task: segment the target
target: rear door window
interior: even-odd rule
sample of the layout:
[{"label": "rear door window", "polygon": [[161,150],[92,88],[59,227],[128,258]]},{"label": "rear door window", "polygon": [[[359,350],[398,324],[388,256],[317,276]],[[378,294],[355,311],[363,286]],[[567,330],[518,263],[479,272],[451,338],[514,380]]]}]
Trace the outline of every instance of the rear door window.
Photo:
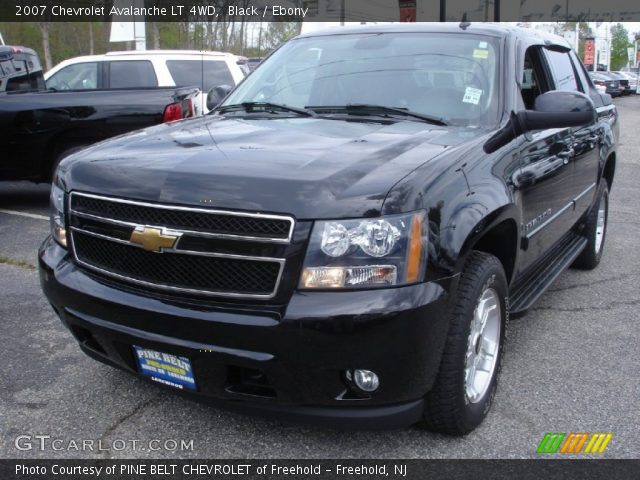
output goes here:
[{"label": "rear door window", "polygon": [[108,68],[109,88],[115,89],[118,88],[152,88],[158,86],[158,81],[152,63],[146,60],[127,60],[125,61],[110,61]]},{"label": "rear door window", "polygon": [[545,49],[545,54],[547,61],[549,64],[555,85],[555,89],[559,90],[580,91],[581,89],[577,81],[572,63],[568,53],[554,50]]},{"label": "rear door window", "polygon": [[215,86],[225,85],[234,86],[235,84],[231,73],[226,62],[222,60],[206,60],[194,59],[192,60],[166,60],[167,67],[177,87],[178,86],[197,86],[205,93]]}]

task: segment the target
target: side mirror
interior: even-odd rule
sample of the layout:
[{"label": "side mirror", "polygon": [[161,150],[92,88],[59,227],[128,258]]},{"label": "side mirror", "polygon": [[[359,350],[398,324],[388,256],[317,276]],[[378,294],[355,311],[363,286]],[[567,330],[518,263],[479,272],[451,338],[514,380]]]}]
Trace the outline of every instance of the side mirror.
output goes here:
[{"label": "side mirror", "polygon": [[513,113],[507,124],[486,142],[483,147],[486,153],[492,153],[519,136],[529,131],[554,128],[562,128],[577,127],[594,122],[597,116],[594,104],[588,96],[580,92],[555,90],[547,92],[537,97],[534,104],[534,110],[525,110]]},{"label": "side mirror", "polygon": [[220,86],[215,86],[210,89],[207,94],[206,106],[208,110],[213,110],[216,106],[220,104],[225,97],[229,94],[233,87],[226,85],[218,85]]}]

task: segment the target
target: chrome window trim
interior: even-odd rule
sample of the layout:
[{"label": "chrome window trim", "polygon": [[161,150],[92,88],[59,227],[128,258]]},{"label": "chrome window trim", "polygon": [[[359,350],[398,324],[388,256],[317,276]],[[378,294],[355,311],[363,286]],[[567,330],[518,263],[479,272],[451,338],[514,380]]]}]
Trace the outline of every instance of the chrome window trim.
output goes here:
[{"label": "chrome window trim", "polygon": [[[165,210],[193,212],[226,216],[278,220],[284,220],[290,223],[289,231],[286,238],[275,238],[251,236],[195,231],[173,228],[170,229],[185,234],[204,237],[256,241],[257,242],[290,244],[292,238],[295,225],[295,220],[292,216],[282,215],[241,212],[227,210],[211,209],[192,207],[154,204],[152,203],[103,196],[73,191],[70,195],[69,209],[70,213],[83,217],[126,226],[138,226],[138,223],[130,222],[102,217],[73,210],[73,196],[79,196],[112,202]],[[156,228],[170,228],[165,225]],[[145,224],[145,226],[156,227],[155,225]]]}]

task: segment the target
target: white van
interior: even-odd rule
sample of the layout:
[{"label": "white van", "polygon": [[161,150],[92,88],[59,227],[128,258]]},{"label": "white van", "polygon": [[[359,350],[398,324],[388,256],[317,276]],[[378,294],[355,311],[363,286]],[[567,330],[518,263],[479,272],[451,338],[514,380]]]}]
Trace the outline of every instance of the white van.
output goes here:
[{"label": "white van", "polygon": [[76,57],[61,62],[45,74],[47,88],[57,90],[111,89],[126,88],[141,88],[179,86],[198,86],[202,93],[196,101],[196,109],[206,114],[206,94],[213,86],[226,85],[233,87],[244,78],[246,58],[229,53],[209,51],[165,50],[148,50],[146,51],[133,51],[111,52],[101,55]]}]

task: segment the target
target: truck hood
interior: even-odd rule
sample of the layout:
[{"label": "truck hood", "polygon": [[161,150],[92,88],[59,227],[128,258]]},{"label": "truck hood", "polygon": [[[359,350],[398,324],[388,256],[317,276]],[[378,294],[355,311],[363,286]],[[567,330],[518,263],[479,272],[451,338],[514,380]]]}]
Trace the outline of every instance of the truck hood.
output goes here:
[{"label": "truck hood", "polygon": [[99,143],[70,157],[62,163],[58,176],[66,189],[154,202],[290,214],[300,219],[339,218],[379,215],[390,188],[416,168],[480,134],[472,129],[433,126],[422,122],[406,121],[390,123],[343,119],[301,118],[240,118],[207,116],[195,119],[156,126]]}]

